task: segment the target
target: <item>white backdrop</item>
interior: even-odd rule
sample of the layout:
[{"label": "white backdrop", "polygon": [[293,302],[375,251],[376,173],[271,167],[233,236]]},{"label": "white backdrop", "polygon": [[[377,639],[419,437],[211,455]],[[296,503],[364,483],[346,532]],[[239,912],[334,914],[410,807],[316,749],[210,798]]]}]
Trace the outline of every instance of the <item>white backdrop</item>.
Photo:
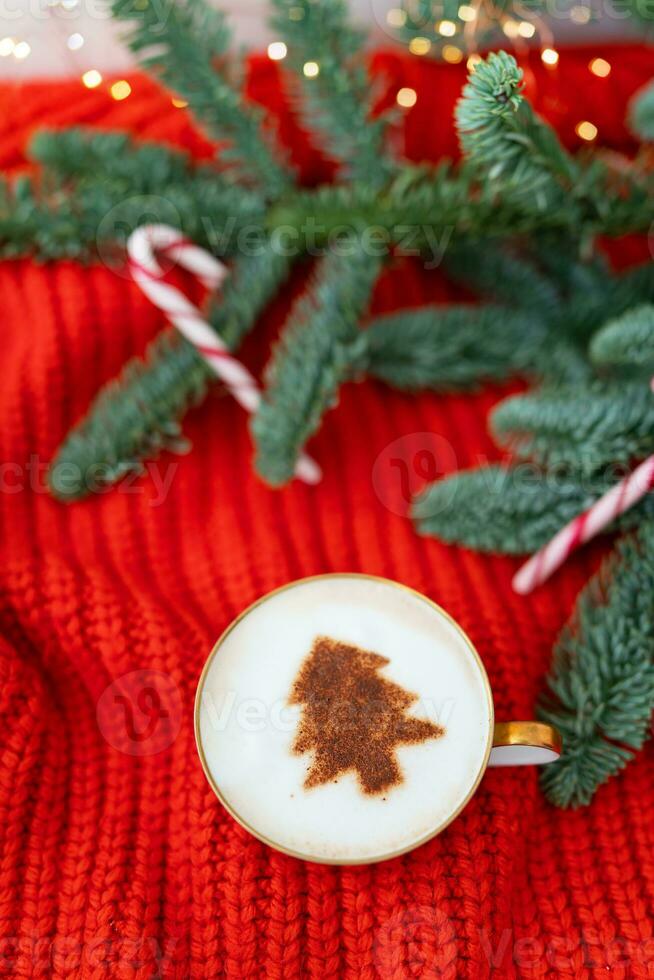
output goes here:
[{"label": "white backdrop", "polygon": [[[95,68],[106,74],[123,72],[131,65],[130,59],[118,38],[119,30],[108,20],[106,0],[0,0],[0,77],[24,78],[38,76],[80,75],[88,69]],[[264,47],[271,39],[266,23],[266,0],[216,0],[216,4],[229,12],[238,42],[247,47]],[[369,30],[372,42],[394,44],[385,25],[385,16],[388,9],[398,4],[396,0],[349,0],[355,16]],[[625,35],[623,21],[605,18],[601,24],[578,26],[559,20],[552,24],[557,41],[585,42],[609,34]]]}]

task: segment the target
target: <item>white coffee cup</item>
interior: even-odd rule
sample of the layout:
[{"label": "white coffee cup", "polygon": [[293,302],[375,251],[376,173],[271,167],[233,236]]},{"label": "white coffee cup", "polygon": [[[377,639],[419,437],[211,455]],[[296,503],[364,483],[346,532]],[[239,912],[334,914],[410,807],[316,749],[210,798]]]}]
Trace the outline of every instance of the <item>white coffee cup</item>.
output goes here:
[{"label": "white coffee cup", "polygon": [[562,738],[553,727],[534,721],[495,723],[491,687],[481,659],[467,636],[445,611],[421,594],[398,583],[368,575],[332,574],[299,580],[267,594],[244,611],[218,639],[200,676],[195,705],[195,732],[200,759],[211,786],[231,815],[260,840],[289,855],[321,863],[360,864],[391,858],[412,849],[439,833],[460,813],[475,792],[487,766],[546,764],[559,758]]}]

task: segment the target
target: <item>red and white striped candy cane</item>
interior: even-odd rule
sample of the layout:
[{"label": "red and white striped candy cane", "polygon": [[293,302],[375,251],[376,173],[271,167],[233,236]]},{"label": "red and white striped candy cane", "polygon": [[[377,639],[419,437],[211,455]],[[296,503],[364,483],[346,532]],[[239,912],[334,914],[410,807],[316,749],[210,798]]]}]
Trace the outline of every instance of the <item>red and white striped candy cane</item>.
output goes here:
[{"label": "red and white striped candy cane", "polygon": [[[162,281],[163,271],[156,258],[156,252],[165,254],[196,275],[207,289],[214,290],[220,286],[229,270],[209,253],[183,237],[178,230],[163,224],[140,226],[131,234],[127,244],[128,262],[131,276],[151,302],[165,313],[170,321],[198,351],[237,401],[250,413],[256,412],[262,398],[256,380],[242,363],[231,354],[220,338],[207,322],[198,308],[188,300],[180,290]],[[298,459],[295,470],[296,476],[308,484],[316,484],[321,478],[321,470],[314,460],[303,454]]]},{"label": "red and white striped candy cane", "polygon": [[636,503],[654,486],[654,456],[650,456],[631,473],[616,484],[592,505],[562,528],[546,545],[537,552],[519,569],[513,580],[513,589],[520,594],[527,594],[544,581],[558,568],[577,547],[588,541]]}]

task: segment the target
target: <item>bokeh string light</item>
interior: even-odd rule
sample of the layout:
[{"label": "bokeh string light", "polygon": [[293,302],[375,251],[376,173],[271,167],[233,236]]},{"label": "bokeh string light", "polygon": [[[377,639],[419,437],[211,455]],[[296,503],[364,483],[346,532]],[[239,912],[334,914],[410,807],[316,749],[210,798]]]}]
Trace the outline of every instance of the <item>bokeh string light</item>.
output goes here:
[{"label": "bokeh string light", "polygon": [[[79,31],[70,32],[69,24],[58,17],[59,12],[70,13],[79,7],[80,0],[48,0],[44,8],[54,24],[52,33],[60,36],[62,46],[72,53],[79,51],[85,44],[84,35]],[[0,58],[12,57],[18,61],[25,61],[33,52],[33,46],[28,39],[8,35],[0,38]],[[118,79],[107,85],[107,93],[116,101],[122,101],[132,93],[132,85],[125,79]],[[87,66],[79,77],[83,87],[90,89],[98,88],[103,82],[103,76],[97,68]],[[76,74],[79,70],[74,61],[71,67]],[[65,36],[61,33],[65,29]]]},{"label": "bokeh string light", "polygon": [[[534,43],[538,44],[544,64],[553,69],[557,67],[559,55],[552,32],[545,17],[547,10],[544,0],[535,0],[529,4],[499,0],[465,0],[461,3],[456,0],[405,0],[387,11],[385,18],[387,27],[406,43],[411,53],[420,56],[430,55],[451,63],[468,58],[479,51],[505,44],[508,39],[519,56]],[[567,10],[557,10],[557,22],[566,17],[572,25],[584,25],[602,16],[596,0],[580,0],[570,3]],[[462,53],[462,59],[458,59],[447,42],[453,40]]]},{"label": "bokeh string light", "polygon": [[[450,64],[458,64],[466,59],[467,70],[473,70],[480,59],[476,49],[476,37],[490,10],[501,26],[503,34],[518,47],[535,37],[542,24],[537,16],[532,20],[514,18],[499,10],[486,0],[474,0],[474,2],[460,4],[455,12],[460,23],[447,17],[435,21],[434,30],[440,41],[448,41],[439,45],[438,50],[443,60]],[[30,42],[7,36],[0,40],[0,57],[12,56],[22,61],[31,54]],[[409,39],[409,50],[413,55],[424,56],[431,52],[434,46],[431,38],[423,34],[417,34]],[[131,84],[125,79],[118,79],[107,86],[110,96],[117,101],[125,100],[132,92]],[[393,7],[386,14],[387,25],[396,29],[404,28],[409,18],[403,7]],[[588,142],[597,138],[597,126],[587,120],[580,120],[574,128],[579,138]],[[88,68],[81,75],[81,83],[88,89],[98,88],[104,81],[101,72],[94,68]],[[589,70],[598,78],[606,78],[611,70],[611,64],[599,56],[589,60]],[[289,52],[284,41],[276,40],[269,43],[267,53],[271,61],[283,61]],[[418,101],[415,90],[403,86],[396,94],[396,102],[403,108],[410,108]],[[555,68],[559,61],[559,52],[549,43],[541,46],[541,59],[548,68]],[[73,32],[67,37],[66,46],[71,52],[83,48],[85,38],[80,32]],[[321,71],[317,61],[306,61],[302,69],[306,78],[316,78]],[[78,0],[50,0],[49,7],[70,10],[77,6]],[[590,8],[577,5],[571,9],[570,16],[573,21],[582,22]],[[177,108],[185,108],[188,104],[186,100],[173,96],[170,103]],[[455,44],[448,40],[461,33],[461,42]],[[545,30],[548,40],[552,36]]]},{"label": "bokeh string light", "polygon": [[396,96],[397,104],[403,108],[411,108],[417,103],[417,93],[414,88],[404,87],[399,89]]},{"label": "bokeh string light", "polygon": [[267,52],[269,58],[276,61],[285,59],[287,52],[287,45],[282,41],[274,41],[268,45]]},{"label": "bokeh string light", "polygon": [[103,79],[101,73],[95,69],[89,69],[82,74],[81,79],[83,85],[87,88],[91,89],[96,88],[101,84]]}]

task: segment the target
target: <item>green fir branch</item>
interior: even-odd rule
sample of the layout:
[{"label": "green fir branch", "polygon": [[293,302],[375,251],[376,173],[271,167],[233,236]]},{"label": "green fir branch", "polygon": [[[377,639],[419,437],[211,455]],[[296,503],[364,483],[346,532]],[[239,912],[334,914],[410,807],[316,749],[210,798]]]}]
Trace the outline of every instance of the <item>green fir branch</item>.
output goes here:
[{"label": "green fir branch", "polygon": [[410,390],[429,388],[435,390],[448,390],[473,386],[483,381],[502,380],[517,374],[534,374],[539,371],[541,357],[546,346],[547,330],[544,322],[534,315],[497,306],[449,305],[445,306],[428,306],[387,315],[373,320],[366,331],[367,372],[395,387]]},{"label": "green fir branch", "polygon": [[548,678],[548,693],[539,712],[540,718],[557,726],[563,735],[564,751],[561,760],[544,768],[541,780],[546,795],[557,807],[578,806],[588,804],[598,787],[623,768],[649,736],[654,698],[654,522],[647,520],[637,533],[619,544],[615,554],[581,593],[573,618],[560,637],[555,650],[553,666]]},{"label": "green fir branch", "polygon": [[541,316],[552,315],[561,305],[562,297],[554,281],[539,268],[530,257],[520,253],[501,238],[488,238],[483,240],[455,243],[445,254],[445,270],[454,280],[481,295],[507,305],[538,311]]},{"label": "green fir branch", "polygon": [[[455,276],[464,278],[467,264],[473,289],[478,265],[490,283],[493,278],[489,255],[498,248],[498,241],[511,235],[541,232],[549,225],[555,231],[577,234],[582,226],[565,206],[540,217],[498,197],[488,188],[475,192],[468,171],[455,172],[448,164],[433,168],[404,167],[383,191],[367,183],[324,186],[283,196],[266,209],[262,191],[243,187],[206,165],[190,169],[186,177],[172,179],[172,172],[183,165],[174,155],[155,157],[128,142],[113,162],[107,160],[113,144],[98,133],[83,151],[84,169],[78,181],[65,168],[66,137],[50,134],[37,149],[47,165],[44,179],[39,185],[26,178],[0,188],[0,255],[30,254],[41,259],[91,256],[99,245],[124,244],[128,232],[142,222],[160,221],[180,227],[187,235],[218,254],[229,255],[239,250],[241,240],[280,234],[285,248],[287,239],[298,254],[325,249],[344,226],[369,237],[371,252],[394,245],[399,254],[421,254],[430,269],[446,261]],[[607,315],[620,315],[629,305],[654,298],[654,266],[633,276],[625,273],[614,285],[608,280],[605,292],[586,290],[565,313],[570,319],[570,331],[587,337]],[[517,260],[513,275],[506,263],[497,265],[507,279],[496,278],[495,296],[505,303],[535,306],[541,314],[553,293],[552,287]],[[647,211],[636,207],[625,213],[616,234],[642,229],[648,218]],[[92,161],[95,154],[104,161],[93,171]],[[529,276],[520,288],[520,268]],[[171,181],[163,181],[167,167],[171,170]],[[593,226],[598,233],[604,228],[601,222]],[[460,249],[466,259],[456,260]]]},{"label": "green fir branch", "polygon": [[99,488],[118,481],[129,472],[142,472],[142,459],[155,457],[164,449],[176,452],[185,451],[189,446],[183,438],[179,419],[191,406],[200,402],[206,394],[210,377],[210,369],[193,348],[173,330],[165,330],[151,343],[144,360],[135,357],[128,362],[119,376],[100,390],[84,420],[70,432],[50,465],[48,479],[52,495],[67,503],[79,499]]},{"label": "green fir branch", "polygon": [[51,196],[50,203],[44,202],[36,190],[32,179],[24,176],[12,182],[0,181],[0,258],[12,258],[32,254],[41,261],[59,258],[89,259],[97,242],[99,222],[103,213],[101,208],[84,208],[75,195],[61,191]]},{"label": "green fir branch", "polygon": [[608,322],[593,337],[589,350],[590,356],[594,364],[601,368],[617,371],[626,370],[654,375],[654,304],[643,304],[629,310],[621,316]]},{"label": "green fir branch", "polygon": [[491,414],[491,428],[500,445],[507,446],[524,457],[531,457],[546,466],[567,467],[585,473],[592,473],[602,468],[625,465],[654,451],[654,395],[643,381],[627,381],[610,383],[595,381],[585,384],[550,386],[533,393],[512,397],[502,402]]},{"label": "green fir branch", "polygon": [[578,191],[581,175],[578,165],[562,146],[553,129],[536,115],[521,94],[523,73],[512,56],[501,50],[490,55],[472,70],[456,108],[455,116],[463,153],[492,181],[500,181],[505,193],[533,197],[539,210],[544,211],[553,206],[561,206],[566,192],[571,196],[569,207]]},{"label": "green fir branch", "polygon": [[[611,485],[608,479],[598,476],[582,481],[564,473],[542,471],[529,464],[508,467],[496,464],[473,470],[459,472],[434,483],[413,504],[412,515],[419,533],[481,551],[506,554],[526,554],[535,551],[548,541],[568,522],[593,503]],[[648,497],[641,504],[624,515],[619,523],[621,527],[631,527],[646,514],[654,515],[654,502]]]},{"label": "green fir branch", "polygon": [[155,195],[185,202],[185,210],[190,209],[210,226],[222,218],[224,224],[237,222],[238,227],[257,222],[263,224],[265,209],[265,195],[237,184],[229,172],[221,171],[213,164],[197,164],[184,152],[146,141],[138,142],[122,132],[100,132],[91,128],[80,127],[67,130],[41,130],[33,137],[28,150],[29,157],[43,167],[45,196],[49,187],[73,186],[88,199],[108,187],[116,198],[121,191],[129,199],[141,195]]},{"label": "green fir branch", "polygon": [[228,51],[230,36],[223,13],[211,7],[202,0],[163,3],[159,0],[112,0],[112,16],[129,24],[126,40],[132,51],[136,53],[144,66],[159,76],[165,84],[187,101],[192,112],[211,137],[219,141],[227,140],[230,146],[221,153],[221,160],[229,163],[239,175],[250,177],[272,198],[289,185],[289,174],[261,130],[262,112],[244,99],[236,86],[228,78],[224,62]]},{"label": "green fir branch", "polygon": [[[299,78],[302,92],[302,114],[312,133],[318,136],[321,146],[329,156],[339,161],[346,175],[354,180],[363,180],[374,186],[383,185],[396,168],[385,152],[384,139],[387,121],[383,118],[372,118],[372,86],[363,57],[364,38],[362,32],[351,26],[347,4],[342,0],[318,3],[311,0],[273,0],[272,28],[287,41],[290,64]],[[316,63],[318,74],[307,77],[303,69],[306,63]]]},{"label": "green fir branch", "polygon": [[257,449],[255,464],[258,472],[270,485],[280,485],[291,479],[297,459],[304,445],[318,428],[325,412],[336,403],[340,385],[359,371],[365,348],[365,336],[358,326],[359,319],[366,309],[382,262],[366,254],[352,238],[350,254],[331,254],[322,260],[307,292],[295,304],[267,372],[267,385],[261,405],[251,425]]},{"label": "green fir branch", "polygon": [[[196,169],[186,153],[152,142],[136,142],[129,134],[118,131],[101,131],[88,127],[75,127],[64,130],[38,130],[28,145],[28,155],[31,160],[42,165],[46,171],[61,180],[69,180],[78,183],[86,179],[96,181],[100,179],[120,180],[135,191],[164,189],[172,183],[188,180]],[[212,167],[211,173],[216,177],[219,173]]]},{"label": "green fir branch", "polygon": [[209,307],[208,320],[230,349],[237,349],[266,306],[274,297],[287,280],[292,264],[292,259],[276,250],[270,242],[265,242],[250,255],[244,254],[236,258],[230,267],[230,272],[218,295],[212,298]]},{"label": "green fir branch", "polygon": [[650,82],[636,93],[629,104],[627,118],[631,129],[639,140],[650,142],[654,141],[654,80]]},{"label": "green fir branch", "polygon": [[[86,129],[52,133],[40,132],[31,145],[31,156],[45,166],[41,180],[23,177],[11,184],[0,185],[0,255],[11,256],[32,253],[37,259],[74,258],[88,259],[98,255],[105,261],[123,261],[124,247],[131,230],[144,223],[161,222],[180,228],[190,238],[217,253],[232,254],[237,248],[242,230],[252,239],[252,231],[259,229],[262,240],[265,209],[264,197],[254,191],[235,186],[210,166],[194,167],[184,155],[150,144],[136,144],[118,134],[93,133]],[[79,152],[79,173],[74,163]]]},{"label": "green fir branch", "polygon": [[[178,451],[187,445],[182,436],[180,421],[185,412],[203,399],[214,376],[202,357],[173,330],[165,330],[150,346],[145,359],[132,358],[119,377],[101,390],[83,421],[73,429],[59,450],[50,468],[49,481],[53,495],[70,502],[86,495],[96,486],[116,482],[129,471],[141,471],[143,459],[155,456],[163,449]],[[267,249],[257,256],[236,259],[219,298],[210,307],[209,320],[231,349],[236,348],[288,274],[289,260]]]},{"label": "green fir branch", "polygon": [[574,341],[586,347],[597,330],[609,320],[620,317],[632,307],[646,303],[654,303],[654,263],[647,262],[617,274],[612,274],[607,270],[604,275],[599,275],[595,284],[585,289],[578,290],[561,311],[560,328]]}]

